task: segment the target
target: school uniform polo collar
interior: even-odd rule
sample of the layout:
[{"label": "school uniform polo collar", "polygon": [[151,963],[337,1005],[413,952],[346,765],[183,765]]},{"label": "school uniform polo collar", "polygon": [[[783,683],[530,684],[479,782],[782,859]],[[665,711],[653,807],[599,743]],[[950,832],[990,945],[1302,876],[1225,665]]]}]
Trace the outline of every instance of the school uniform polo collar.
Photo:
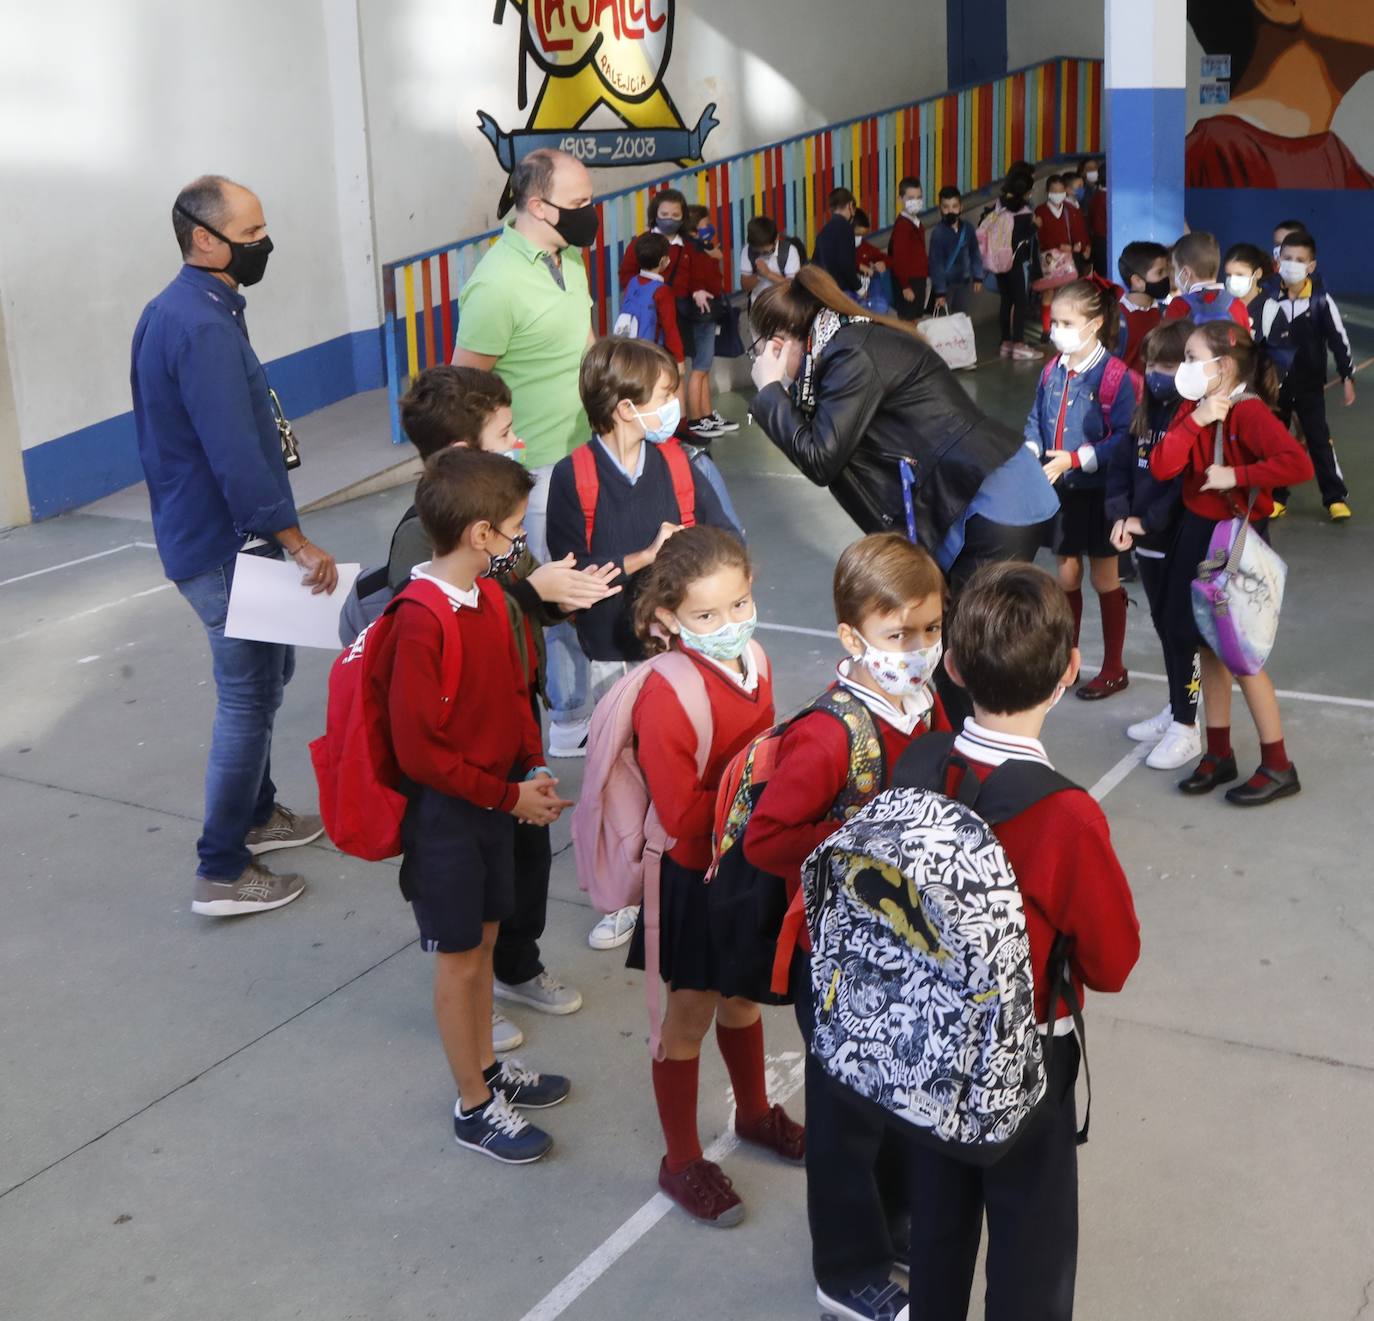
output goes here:
[{"label": "school uniform polo collar", "polygon": [[1093,353],[1086,361],[1076,368],[1070,368],[1067,361],[1071,355],[1061,354],[1057,365],[1077,376],[1081,376],[1094,368],[1106,355],[1106,349],[1099,340]]},{"label": "school uniform polo collar", "polygon": [[411,572],[411,579],[427,581],[440,588],[453,605],[455,612],[461,608],[478,609],[480,602],[480,590],[475,582],[471,590],[465,591],[428,572],[432,565],[432,561],[427,561],[414,567]]},{"label": "school uniform polo collar", "polygon": [[1037,762],[1052,768],[1051,763],[1040,740],[986,729],[970,717],[965,722],[963,729],[955,739],[954,750],[969,759],[984,765],[996,767],[1011,759]]},{"label": "school uniform polo collar", "polygon": [[747,693],[751,694],[757,691],[759,678],[757,666],[754,657],[752,647],[746,647],[740,658],[743,673],[726,663],[720,662],[699,653],[691,653],[707,664],[713,667],[740,687]]},{"label": "school uniform polo collar", "polygon": [[598,445],[617,472],[632,486],[636,486],[645,471],[646,458],[650,443],[647,439],[641,443],[636,465],[633,471],[624,467],[612,448],[599,434],[596,439]]},{"label": "school uniform polo collar", "polygon": [[902,733],[910,735],[934,707],[934,698],[929,685],[923,686],[917,693],[904,698],[900,707],[884,694],[877,693],[853,677],[854,659],[850,658],[840,662],[837,668],[837,679],[841,686],[860,700],[874,715]]}]

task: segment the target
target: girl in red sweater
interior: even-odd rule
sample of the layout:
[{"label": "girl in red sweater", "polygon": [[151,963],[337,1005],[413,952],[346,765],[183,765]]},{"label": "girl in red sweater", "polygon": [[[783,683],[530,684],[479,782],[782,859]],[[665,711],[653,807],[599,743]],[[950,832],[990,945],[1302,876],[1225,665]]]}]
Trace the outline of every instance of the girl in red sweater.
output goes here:
[{"label": "girl in red sweater", "polygon": [[[1200,562],[1207,558],[1213,532],[1219,522],[1244,516],[1252,490],[1258,494],[1249,518],[1263,536],[1273,507],[1272,489],[1312,479],[1312,460],[1270,411],[1277,393],[1271,366],[1263,364],[1248,330],[1227,321],[1215,321],[1197,328],[1189,338],[1175,384],[1184,399],[1167,434],[1150,454],[1151,472],[1162,481],[1183,474],[1184,517],[1167,568],[1164,625],[1201,648],[1202,693],[1207,735],[1206,752],[1194,772],[1178,785],[1185,794],[1202,794],[1239,777],[1230,739],[1231,674],[1217,656],[1201,644],[1192,615],[1191,584]],[[1227,800],[1241,806],[1260,805],[1300,792],[1297,770],[1287,757],[1277,697],[1270,677],[1263,671],[1250,676],[1235,675],[1260,737],[1261,765],[1250,779],[1226,792]],[[1223,463],[1215,463],[1215,430],[1219,424],[1223,439]]]},{"label": "girl in red sweater", "polygon": [[[696,1123],[700,1047],[712,1020],[735,1095],[737,1134],[794,1162],[804,1159],[805,1131],[767,1098],[761,1013],[757,1003],[721,995],[711,941],[705,877],[712,855],[711,836],[718,783],[733,755],[774,722],[772,687],[763,653],[749,643],[757,621],[748,554],[736,537],[705,525],[679,531],[663,544],[636,601],[636,626],[648,652],[678,647],[698,666],[710,701],[713,733],[704,775],[697,775],[697,737],[672,685],[657,673],[647,679],[632,711],[637,754],[654,808],[674,845],[662,858],[660,889],[660,975],[670,990],[661,1036],[663,1058],[652,1062],[654,1092],[667,1147],[659,1172],[659,1186],[690,1215],[715,1226],[729,1227],[742,1221],[745,1209],[728,1176],[703,1156]],[[645,969],[645,943],[642,912],[626,966]]]},{"label": "girl in red sweater", "polygon": [[[842,552],[834,577],[834,600],[839,639],[849,656],[838,667],[836,682],[783,732],[774,770],[754,809],[743,842],[746,858],[759,869],[784,878],[794,902],[805,857],[871,798],[889,786],[896,762],[912,741],[930,729],[951,728],[931,681],[940,661],[946,583],[933,558],[898,533],[865,536]],[[842,1316],[863,1315],[862,1299],[885,1295],[894,1261],[908,1256],[910,1202],[903,1145],[874,1112],[849,1104],[808,1053],[806,1073],[808,1207],[818,1299],[827,1312]],[[801,1032],[809,1045],[814,1025],[807,932],[790,914],[784,930],[796,933],[802,946],[793,957],[791,987]]]}]

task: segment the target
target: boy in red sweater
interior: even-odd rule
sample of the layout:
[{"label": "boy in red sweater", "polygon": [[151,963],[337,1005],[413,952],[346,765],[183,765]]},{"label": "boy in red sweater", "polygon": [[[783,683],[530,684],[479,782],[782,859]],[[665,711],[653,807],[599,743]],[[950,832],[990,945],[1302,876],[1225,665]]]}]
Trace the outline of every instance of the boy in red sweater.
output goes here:
[{"label": "boy in red sweater", "polygon": [[[929,729],[951,728],[931,681],[940,658],[945,592],[944,576],[928,554],[897,533],[867,535],[843,551],[833,579],[839,640],[848,654],[832,687],[787,727],[781,738],[776,766],[751,815],[742,846],[749,863],[784,880],[796,909],[785,924],[785,939],[801,943],[793,957],[791,982],[799,1025],[808,1044],[814,1027],[807,933],[798,895],[801,865],[812,850],[889,783],[893,766],[909,744]],[[838,1316],[882,1316],[875,1299],[894,1313],[904,1301],[888,1280],[894,1261],[906,1264],[909,1209],[905,1144],[873,1111],[858,1106],[808,1055],[806,1073],[808,1208],[818,1300]]]},{"label": "boy in red sweater", "polygon": [[[1056,935],[1071,939],[1070,970],[1080,1005],[1084,986],[1102,992],[1119,991],[1139,956],[1139,928],[1126,878],[1113,849],[1106,819],[1088,793],[1074,788],[1053,794],[994,829],[1015,872],[1024,907],[1033,973],[1036,1022],[1057,1039],[1048,1065],[1047,1094],[1006,1155],[989,1167],[978,1168],[923,1145],[913,1151],[911,1281],[919,1281],[919,1317],[952,1321],[967,1315],[984,1214],[988,1221],[986,1321],[1068,1321],[1072,1315],[1077,1243],[1077,1127],[1074,1090],[1081,1054],[1067,1006],[1055,1023],[1047,1023],[1050,996],[1049,961]],[[985,565],[965,586],[947,630],[945,664],[952,678],[967,690],[975,711],[953,746],[980,781],[1010,758],[1049,763],[1039,736],[1046,714],[1076,679],[1079,666],[1072,613],[1063,591],[1048,574],[1028,564]],[[901,764],[893,782],[904,784]]]},{"label": "boy in red sweater", "polygon": [[919,179],[908,175],[899,182],[898,189],[902,209],[894,224],[889,238],[888,253],[897,315],[904,320],[917,320],[924,314],[929,270],[925,235],[920,216],[925,204],[922,186]]},{"label": "boy in red sweater", "polygon": [[1221,252],[1216,236],[1204,231],[1194,231],[1181,237],[1171,249],[1173,285],[1179,292],[1165,306],[1163,319],[1192,319],[1197,325],[1228,318],[1248,331],[1250,326],[1249,310],[1240,299],[1233,296],[1219,280]]},{"label": "boy in red sweater", "polygon": [[1142,349],[1144,339],[1163,319],[1163,300],[1169,295],[1170,285],[1169,251],[1164,245],[1149,241],[1135,241],[1125,245],[1118,263],[1118,269],[1125,291],[1119,300],[1120,324],[1115,352],[1134,371],[1143,372]]},{"label": "boy in red sweater", "polygon": [[[435,954],[435,1018],[459,1094],[454,1113],[455,1140],[504,1162],[527,1163],[546,1155],[552,1139],[519,1116],[512,1107],[541,1108],[562,1102],[570,1091],[567,1078],[534,1074],[509,1059],[497,1065],[492,1043],[493,953],[500,923],[514,907],[513,834],[518,822],[547,826],[567,807],[546,767],[513,630],[495,576],[508,570],[525,551],[523,523],[532,481],[523,468],[496,454],[448,448],[430,458],[415,493],[417,514],[433,548],[433,559],[414,568],[411,577],[438,589],[454,612],[455,637],[425,604],[402,595],[369,677],[374,702],[387,711],[387,734],[409,803],[402,824],[401,890],[414,908],[423,949]],[[445,648],[459,646],[460,666],[456,690],[444,687]]]},{"label": "boy in red sweater", "polygon": [[[667,280],[672,259],[669,240],[660,233],[648,232],[636,238],[632,245],[639,271],[625,287],[621,311],[613,333],[649,339],[665,347],[677,362],[680,373],[684,366],[685,352],[679,329],[675,295]],[[640,309],[645,302],[651,302],[655,314],[653,334],[643,333],[648,319],[640,314]],[[636,324],[632,328],[628,320],[632,316]]]}]

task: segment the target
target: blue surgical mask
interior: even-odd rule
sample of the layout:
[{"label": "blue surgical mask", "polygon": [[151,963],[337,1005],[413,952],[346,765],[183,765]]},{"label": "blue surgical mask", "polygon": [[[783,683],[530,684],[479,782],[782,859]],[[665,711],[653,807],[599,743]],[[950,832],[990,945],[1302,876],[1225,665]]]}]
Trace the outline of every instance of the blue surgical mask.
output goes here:
[{"label": "blue surgical mask", "polygon": [[1147,370],[1145,374],[1145,382],[1150,395],[1155,399],[1161,402],[1172,401],[1178,397],[1176,386],[1175,373],[1157,370]]},{"label": "blue surgical mask", "polygon": [[703,634],[694,633],[683,627],[678,636],[684,648],[695,651],[711,660],[722,663],[736,660],[743,654],[753,635],[757,624],[756,610],[749,619],[736,623],[728,623],[709,633]]},{"label": "blue surgical mask", "polygon": [[[631,405],[635,417],[645,427],[645,439],[654,443],[663,443],[673,438],[681,421],[681,402],[675,397],[669,400],[655,412],[641,413]],[[648,416],[658,416],[659,425],[652,428],[645,422]]]},{"label": "blue surgical mask", "polygon": [[656,219],[654,227],[658,232],[670,237],[677,234],[681,227],[683,221],[679,218],[663,216]]}]

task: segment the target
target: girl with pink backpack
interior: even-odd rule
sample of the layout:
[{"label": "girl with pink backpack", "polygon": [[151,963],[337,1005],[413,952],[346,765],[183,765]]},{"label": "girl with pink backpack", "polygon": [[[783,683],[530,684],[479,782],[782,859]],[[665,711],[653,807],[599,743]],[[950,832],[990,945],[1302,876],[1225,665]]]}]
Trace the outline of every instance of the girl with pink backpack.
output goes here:
[{"label": "girl with pink backpack", "polygon": [[[593,718],[582,797],[573,824],[580,879],[600,908],[634,901],[627,888],[643,884],[643,903],[626,965],[644,971],[651,1004],[654,1091],[667,1149],[659,1170],[659,1187],[690,1215],[711,1226],[732,1227],[744,1218],[744,1205],[723,1170],[704,1158],[696,1124],[700,1044],[713,1022],[734,1092],[736,1134],[795,1163],[804,1160],[805,1130],[767,1099],[761,1008],[751,1001],[723,995],[712,948],[706,882],[718,785],[732,757],[775,722],[768,657],[751,639],[756,623],[750,560],[739,539],[719,529],[696,525],[665,540],[636,597],[635,628],[651,658],[622,679],[601,701]],[[658,1024],[659,978],[668,988],[666,1011]]]}]

